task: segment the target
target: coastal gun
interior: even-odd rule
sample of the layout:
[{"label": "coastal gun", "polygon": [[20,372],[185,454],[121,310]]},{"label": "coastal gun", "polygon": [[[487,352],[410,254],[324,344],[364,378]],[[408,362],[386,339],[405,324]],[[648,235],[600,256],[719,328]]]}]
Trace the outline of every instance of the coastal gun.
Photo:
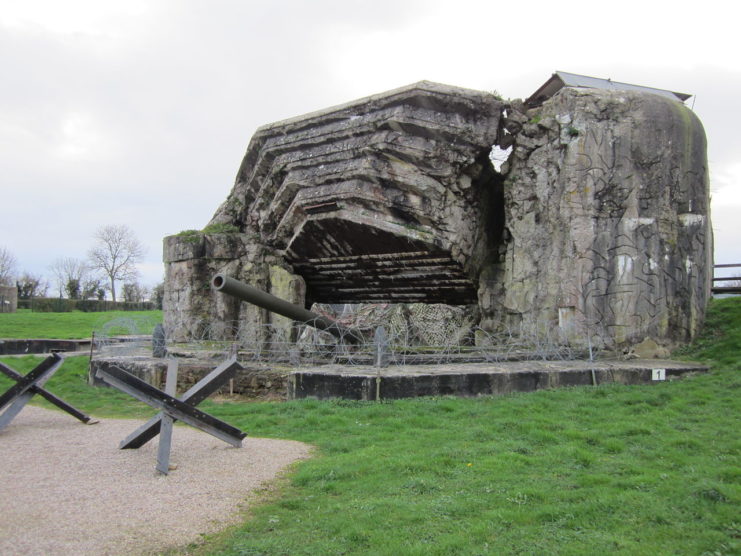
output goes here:
[{"label": "coastal gun", "polygon": [[212,280],[212,285],[215,290],[255,305],[280,315],[330,333],[339,339],[354,344],[364,343],[365,339],[362,334],[357,330],[345,327],[332,319],[301,307],[223,274],[217,274]]}]

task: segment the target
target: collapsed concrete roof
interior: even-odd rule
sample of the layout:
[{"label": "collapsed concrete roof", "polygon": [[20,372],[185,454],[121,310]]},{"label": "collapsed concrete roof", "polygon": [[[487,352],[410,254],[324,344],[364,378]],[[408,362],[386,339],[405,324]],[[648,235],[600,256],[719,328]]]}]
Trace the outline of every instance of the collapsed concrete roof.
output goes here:
[{"label": "collapsed concrete roof", "polygon": [[286,261],[306,280],[308,295],[317,302],[350,303],[378,301],[476,303],[476,274],[489,244],[491,180],[495,177],[487,157],[497,135],[503,104],[489,93],[423,81],[402,88],[259,128],[250,142],[230,196],[214,216],[211,224],[228,223],[259,238],[259,242],[284,252]]}]

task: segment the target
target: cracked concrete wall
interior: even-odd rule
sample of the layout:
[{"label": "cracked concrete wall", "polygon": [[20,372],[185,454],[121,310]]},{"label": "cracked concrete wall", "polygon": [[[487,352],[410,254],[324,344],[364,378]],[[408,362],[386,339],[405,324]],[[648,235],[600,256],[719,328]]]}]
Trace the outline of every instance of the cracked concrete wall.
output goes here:
[{"label": "cracked concrete wall", "polygon": [[[496,191],[491,182],[497,180],[487,155],[497,135],[503,103],[488,93],[428,82],[422,82],[259,128],[251,139],[231,193],[212,218],[211,225],[227,225],[255,235],[258,241],[278,252],[306,279],[309,300],[324,303],[386,302],[476,303],[473,279],[487,258],[493,234],[489,197]],[[337,273],[338,264],[345,273]]]},{"label": "cracked concrete wall", "polygon": [[[209,321],[218,332],[218,322],[239,322],[239,329],[225,328],[222,335],[237,337],[262,334],[263,324],[273,323],[288,330],[290,323],[261,309],[212,292],[210,278],[221,271],[301,305],[309,296],[302,275],[315,292],[361,291],[364,296],[394,294],[386,302],[413,300],[416,291],[424,291],[428,302],[435,302],[436,288],[461,304],[477,301],[483,330],[505,329],[537,337],[542,329],[557,330],[572,344],[619,347],[637,344],[648,337],[662,346],[687,341],[695,335],[703,319],[712,279],[712,252],[705,134],[697,117],[681,103],[647,93],[565,88],[538,108],[528,109],[518,100],[507,105],[484,93],[424,82],[327,110],[262,127],[252,140],[229,198],[217,211],[211,224],[235,227],[236,233],[171,236],[165,239],[165,321],[175,338],[200,338],[204,333],[187,322]],[[493,143],[514,142],[514,151],[497,176],[484,154]],[[342,303],[352,298],[324,299],[315,301]]]},{"label": "cracked concrete wall", "polygon": [[268,325],[272,326],[274,332],[291,336],[292,324],[286,319],[255,306],[216,292],[211,288],[211,280],[217,273],[224,273],[294,303],[304,304],[305,287],[301,277],[290,273],[281,257],[255,240],[254,235],[238,233],[190,233],[166,237],[164,241],[165,285],[163,304],[163,318],[169,340],[179,342],[194,340],[242,340],[251,344],[268,341]]},{"label": "cracked concrete wall", "polygon": [[566,339],[615,347],[637,343],[648,337],[663,345],[692,339],[702,322],[712,279],[712,236],[710,224],[706,141],[702,125],[694,114],[680,103],[647,93],[565,88],[538,108],[527,110],[521,102],[510,106],[504,125],[515,137],[514,151],[505,165],[505,255],[483,276],[478,293],[486,327],[515,326],[533,334],[537,327],[557,326]]},{"label": "cracked concrete wall", "polygon": [[187,234],[165,238],[165,320],[176,337],[196,336],[201,332],[185,322],[240,318],[245,331],[258,325],[283,320],[254,308],[247,309],[219,300],[222,296],[205,289],[212,275],[220,271],[268,291],[278,281],[274,269],[279,266],[290,274],[296,295],[287,300],[298,303],[418,302],[476,305],[476,280],[501,227],[501,194],[501,178],[494,173],[487,155],[497,135],[503,103],[489,93],[427,82],[421,82],[342,105],[259,128],[251,140],[231,192],[206,228],[234,229],[234,234]]}]

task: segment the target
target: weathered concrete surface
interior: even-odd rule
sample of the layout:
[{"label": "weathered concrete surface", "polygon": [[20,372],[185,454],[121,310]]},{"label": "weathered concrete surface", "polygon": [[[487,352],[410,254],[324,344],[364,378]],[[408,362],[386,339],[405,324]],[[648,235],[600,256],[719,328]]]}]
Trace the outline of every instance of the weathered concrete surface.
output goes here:
[{"label": "weathered concrete surface", "polygon": [[588,338],[596,345],[618,346],[638,343],[649,337],[661,344],[687,341],[695,335],[703,319],[712,279],[712,253],[705,132],[696,116],[682,104],[648,93],[565,88],[537,109],[527,110],[516,102],[509,110],[505,126],[514,134],[515,148],[505,167],[505,257],[480,284],[480,306],[490,327],[508,325],[526,334],[544,326],[558,327],[566,339],[584,343]]},{"label": "weathered concrete surface", "polygon": [[[273,365],[264,365],[247,362],[243,364],[245,368],[235,374],[234,378],[225,386],[216,392],[216,395],[236,395],[248,398],[273,399],[285,399],[288,389],[289,369],[277,367]],[[144,381],[160,389],[164,389],[167,364],[163,359],[138,356],[130,357],[97,357],[92,360],[88,381],[91,385],[108,387],[106,383],[98,379],[96,375],[98,369],[104,370],[113,366],[123,369]],[[223,361],[223,357],[216,357],[209,359],[178,357],[177,392],[182,394],[210,372]]]},{"label": "weathered concrete surface", "polygon": [[[616,383],[623,384],[642,384],[653,383],[653,370],[664,369],[666,380],[673,380],[689,373],[706,372],[709,367],[696,363],[654,359],[624,361],[507,361],[495,363],[468,363],[396,365],[379,370],[372,366],[325,365],[295,369],[268,364],[244,363],[245,369],[237,373],[227,386],[218,391],[216,395],[235,395],[247,398],[265,399],[332,398],[376,400],[378,380],[380,375],[380,398],[385,399],[448,395],[465,396],[498,395],[548,388]],[[96,370],[114,365],[122,368],[158,388],[163,388],[166,365],[162,359],[142,357],[94,358],[91,369],[90,382],[95,385],[106,385],[94,379]],[[212,370],[221,360],[179,358],[178,393],[184,392]]]},{"label": "weathered concrete surface", "polygon": [[332,365],[297,371],[289,376],[288,399],[308,398],[326,399],[339,398],[365,400],[386,399],[448,395],[463,396],[500,395],[549,388],[615,383],[624,384],[652,384],[654,369],[664,369],[666,379],[672,380],[688,373],[708,371],[708,367],[699,364],[662,360],[636,360],[632,361],[536,361],[468,364],[395,366],[380,371],[372,367],[362,368]]},{"label": "weathered concrete surface", "polygon": [[97,371],[101,370],[105,371],[111,368],[119,368],[124,370],[142,380],[158,388],[164,388],[164,383],[167,367],[167,362],[161,358],[155,358],[143,356],[115,356],[113,357],[97,357],[92,360],[90,364],[88,378],[88,383],[93,386],[110,387],[107,383],[97,377]]},{"label": "weathered concrete surface", "polygon": [[260,127],[251,140],[231,194],[213,218],[211,225],[229,224],[256,235],[260,243],[281,251],[294,270],[305,278],[309,301],[339,303],[368,302],[445,302],[453,304],[476,303],[475,284],[481,266],[488,256],[495,223],[492,200],[496,179],[487,156],[496,138],[502,106],[491,94],[427,82],[422,82],[312,114]]},{"label": "weathered concrete surface", "polygon": [[[214,216],[210,227],[229,226],[239,233],[172,236],[165,239],[164,259],[166,264],[164,311],[166,323],[196,319],[225,320],[256,324],[270,323],[270,317],[259,310],[239,307],[237,302],[209,293],[207,286],[212,275],[220,271],[277,295],[274,283],[295,283],[284,288],[291,302],[444,302],[452,304],[475,304],[478,274],[487,261],[501,226],[501,181],[495,174],[487,157],[498,131],[502,105],[492,94],[423,82],[312,114],[264,126],[252,138],[231,194]],[[197,332],[181,325],[169,327],[175,335],[197,336]],[[277,266],[293,275],[276,278],[273,271]]]},{"label": "weathered concrete surface", "polygon": [[[263,310],[210,291],[210,278],[219,271],[295,303],[440,303],[471,306],[485,332],[508,332],[528,338],[543,337],[542,331],[557,332],[564,344],[625,349],[639,343],[659,351],[694,337],[702,321],[712,279],[712,249],[705,136],[698,118],[680,103],[648,93],[564,88],[538,108],[527,110],[520,100],[505,104],[487,93],[422,82],[400,89],[260,128],[250,143],[232,191],[209,225],[211,229],[229,229],[231,233],[187,234],[165,238],[165,320],[169,340],[205,339],[204,322],[211,337],[265,341],[292,337],[290,323]],[[487,157],[492,145],[514,145],[514,153],[498,175]]]},{"label": "weathered concrete surface", "polygon": [[164,243],[165,277],[165,292],[163,302],[164,320],[168,341],[177,341],[221,339],[239,339],[249,342],[268,340],[268,324],[276,331],[290,337],[292,325],[285,319],[257,307],[211,290],[211,278],[220,271],[291,302],[303,305],[305,287],[302,278],[287,271],[286,264],[277,253],[254,241],[254,235],[239,233],[217,233],[213,234],[191,233],[183,235],[166,237]]}]

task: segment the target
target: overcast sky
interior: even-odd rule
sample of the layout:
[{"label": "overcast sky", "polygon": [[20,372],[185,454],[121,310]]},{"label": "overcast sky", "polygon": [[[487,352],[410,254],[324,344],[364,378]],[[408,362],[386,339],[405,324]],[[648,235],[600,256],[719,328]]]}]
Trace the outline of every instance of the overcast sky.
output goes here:
[{"label": "overcast sky", "polygon": [[129,224],[149,250],[141,269],[143,283],[153,285],[163,278],[162,237],[186,229],[203,228],[229,192],[250,137],[258,126],[426,79],[459,86],[498,92],[508,98],[526,98],[557,69],[695,94],[688,102],[702,120],[708,137],[716,263],[741,263],[741,59],[738,55],[738,27],[731,3],[621,1],[617,3],[396,0],[237,1],[143,0],[0,0],[0,243],[15,254],[20,269],[50,277],[49,262],[63,256],[85,258],[96,229],[107,224]]}]

